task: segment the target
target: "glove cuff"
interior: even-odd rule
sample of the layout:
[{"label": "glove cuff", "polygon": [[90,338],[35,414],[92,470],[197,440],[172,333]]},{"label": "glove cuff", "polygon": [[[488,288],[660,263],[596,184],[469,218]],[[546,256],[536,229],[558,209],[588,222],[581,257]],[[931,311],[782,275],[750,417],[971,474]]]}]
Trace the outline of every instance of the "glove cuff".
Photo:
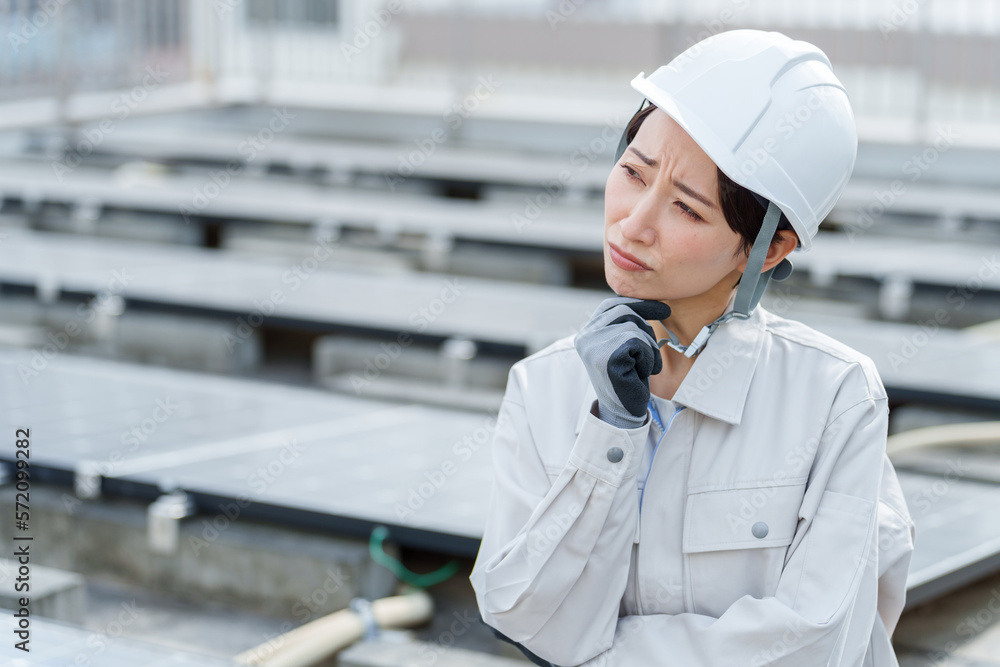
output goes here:
[{"label": "glove cuff", "polygon": [[618,428],[627,429],[639,428],[647,423],[649,418],[649,411],[647,407],[646,414],[641,417],[636,417],[630,413],[608,409],[598,401],[597,406],[597,416],[602,420]]}]

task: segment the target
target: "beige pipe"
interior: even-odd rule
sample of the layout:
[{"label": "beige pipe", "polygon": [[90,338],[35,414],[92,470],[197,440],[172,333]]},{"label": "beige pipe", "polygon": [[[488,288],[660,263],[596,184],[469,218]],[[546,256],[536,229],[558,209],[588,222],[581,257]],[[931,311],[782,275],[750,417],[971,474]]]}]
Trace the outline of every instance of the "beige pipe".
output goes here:
[{"label": "beige pipe", "polygon": [[941,425],[911,430],[889,436],[887,440],[887,454],[891,457],[907,452],[932,447],[945,447],[967,445],[981,445],[1000,442],[1000,421],[991,421]]},{"label": "beige pipe", "polygon": [[[234,658],[238,664],[266,667],[307,667],[325,659],[361,639],[365,629],[361,618],[352,609],[342,609],[294,629],[261,645],[245,651]],[[434,608],[432,597],[423,590],[417,589],[412,592],[371,601],[371,609],[379,627],[388,628],[406,627],[425,623],[431,619]]]}]

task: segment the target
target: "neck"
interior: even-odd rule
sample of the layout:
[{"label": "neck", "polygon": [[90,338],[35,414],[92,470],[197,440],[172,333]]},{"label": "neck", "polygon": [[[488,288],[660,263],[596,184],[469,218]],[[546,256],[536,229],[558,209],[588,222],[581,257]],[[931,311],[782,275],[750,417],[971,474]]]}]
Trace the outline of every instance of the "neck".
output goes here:
[{"label": "neck", "polygon": [[[724,313],[735,291],[731,289],[728,293],[704,294],[696,298],[674,300],[667,302],[671,309],[670,317],[661,321],[652,320],[648,321],[652,328],[657,339],[668,338],[667,329],[674,333],[682,345],[689,345],[703,328],[717,319]],[[683,370],[689,369],[697,357],[688,357],[664,344],[660,349],[664,364],[664,371]]]}]

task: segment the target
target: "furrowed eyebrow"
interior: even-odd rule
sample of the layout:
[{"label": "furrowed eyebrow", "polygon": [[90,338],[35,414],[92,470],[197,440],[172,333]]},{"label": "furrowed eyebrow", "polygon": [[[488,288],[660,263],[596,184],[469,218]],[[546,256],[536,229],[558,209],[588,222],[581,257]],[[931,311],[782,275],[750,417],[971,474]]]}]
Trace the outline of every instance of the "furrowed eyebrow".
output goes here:
[{"label": "furrowed eyebrow", "polygon": [[713,209],[717,209],[717,206],[705,197],[689,187],[685,184],[674,179],[673,184],[687,194],[703,203]]},{"label": "furrowed eyebrow", "polygon": [[[703,203],[707,206],[713,209],[719,209],[716,205],[706,197],[702,195],[685,184],[677,180],[673,180],[673,185],[677,187],[688,195]],[[628,149],[634,153],[647,165],[654,168],[659,165],[659,161],[643,154],[637,149],[630,145]]]},{"label": "furrowed eyebrow", "polygon": [[628,149],[635,153],[639,158],[649,166],[654,168],[660,165],[658,161],[645,155],[639,151],[631,145],[629,145]]}]

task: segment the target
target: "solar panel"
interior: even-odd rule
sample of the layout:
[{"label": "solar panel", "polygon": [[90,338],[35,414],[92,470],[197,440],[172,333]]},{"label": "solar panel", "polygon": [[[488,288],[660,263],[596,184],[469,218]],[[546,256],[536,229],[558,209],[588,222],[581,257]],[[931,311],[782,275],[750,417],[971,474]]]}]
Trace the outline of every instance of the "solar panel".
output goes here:
[{"label": "solar panel", "polygon": [[[177,487],[201,498],[250,500],[246,517],[279,515],[292,524],[315,525],[365,536],[377,525],[387,525],[398,543],[474,557],[485,520],[492,474],[489,447],[496,421],[493,414],[361,399],[309,389],[63,355],[25,387],[13,370],[29,356],[24,350],[0,349],[0,428],[31,427],[34,467],[73,472],[85,461],[97,466],[109,481],[128,482],[156,493]],[[1000,486],[948,472],[940,451],[908,455],[897,471],[917,528],[917,546],[910,569],[908,606],[938,595],[1000,568]],[[145,440],[133,447],[122,440],[137,425]],[[0,442],[0,459],[13,460],[12,442]],[[157,409],[171,411],[158,423]]]},{"label": "solar panel", "polygon": [[8,639],[0,645],[0,662],[9,667],[29,667],[76,665],[98,665],[105,667],[235,667],[237,663],[228,660],[192,653],[161,645],[147,643],[108,632],[97,632],[35,615],[30,618],[30,653],[15,648],[15,619],[12,610],[0,609],[0,614],[3,618],[4,633]]}]

